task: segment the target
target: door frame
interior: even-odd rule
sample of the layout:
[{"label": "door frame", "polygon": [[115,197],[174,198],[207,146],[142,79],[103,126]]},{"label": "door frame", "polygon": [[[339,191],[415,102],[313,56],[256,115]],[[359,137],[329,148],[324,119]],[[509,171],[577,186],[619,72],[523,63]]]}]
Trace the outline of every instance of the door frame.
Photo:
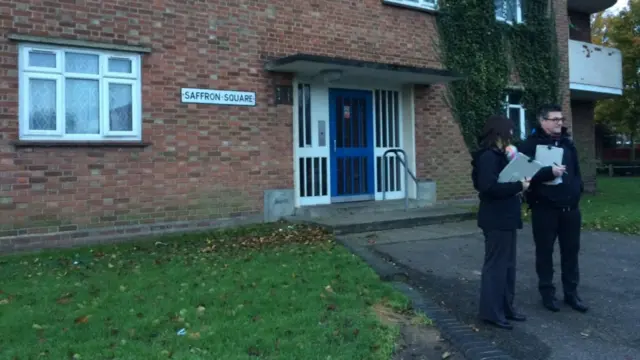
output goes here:
[{"label": "door frame", "polygon": [[[375,200],[376,189],[375,172],[375,154],[374,131],[375,122],[373,116],[373,90],[354,89],[338,87],[328,87],[329,107],[329,156],[331,172],[330,185],[330,198],[332,203]],[[367,147],[360,151],[365,152],[368,159],[366,171],[368,189],[367,193],[355,195],[337,195],[338,174],[337,153],[335,142],[337,137],[336,98],[341,94],[359,96],[365,100],[365,115],[366,132],[364,135],[367,140]]]},{"label": "door frame", "polygon": [[[399,91],[402,99],[401,114],[403,121],[403,136],[402,145],[407,153],[413,170],[416,163],[416,133],[415,95],[414,85],[394,83],[393,81],[382,82],[369,79],[352,79],[329,84],[312,76],[296,74],[292,82],[294,90],[301,84],[311,84],[311,110],[313,142],[312,146],[298,147],[300,131],[300,119],[298,107],[301,101],[296,90],[294,92],[292,113],[292,135],[291,150],[293,154],[292,162],[293,174],[294,206],[298,208],[332,204],[330,194],[315,196],[302,196],[301,189],[306,183],[305,171],[306,167],[301,167],[301,161],[310,159],[327,160],[327,178],[331,179],[334,175],[329,164],[330,149],[329,142],[329,88],[338,88],[348,90],[360,90],[373,92],[375,90]],[[410,180],[409,185],[409,198],[416,198],[416,185]],[[405,198],[403,196],[395,196],[391,193],[387,193],[386,200]],[[382,194],[376,191],[376,200],[382,200]],[[373,115],[375,123],[375,112]]]}]

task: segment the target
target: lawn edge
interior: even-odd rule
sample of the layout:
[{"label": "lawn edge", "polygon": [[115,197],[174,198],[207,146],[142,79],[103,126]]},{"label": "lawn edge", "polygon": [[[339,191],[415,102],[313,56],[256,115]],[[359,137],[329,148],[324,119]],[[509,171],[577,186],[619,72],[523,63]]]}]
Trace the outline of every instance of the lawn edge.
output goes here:
[{"label": "lawn edge", "polygon": [[405,295],[409,299],[414,310],[422,312],[433,321],[434,326],[439,330],[443,338],[449,342],[465,359],[474,360],[490,359],[495,360],[516,360],[488,340],[474,332],[470,326],[463,323],[430,299],[424,296],[410,284],[411,271],[405,267],[398,265],[396,261],[387,255],[378,252],[365,246],[357,245],[347,241],[345,237],[337,236],[335,241],[340,244],[359,257],[373,269],[383,281],[390,282],[395,289]]}]

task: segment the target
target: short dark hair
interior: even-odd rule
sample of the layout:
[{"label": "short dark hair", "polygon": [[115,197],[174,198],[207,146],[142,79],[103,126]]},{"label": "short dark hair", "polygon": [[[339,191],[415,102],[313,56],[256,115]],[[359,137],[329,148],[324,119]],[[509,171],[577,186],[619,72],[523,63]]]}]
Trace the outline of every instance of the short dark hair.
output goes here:
[{"label": "short dark hair", "polygon": [[560,105],[554,104],[548,104],[540,107],[538,114],[538,118],[540,119],[540,118],[544,119],[548,118],[550,112],[562,112],[562,108]]},{"label": "short dark hair", "polygon": [[483,147],[489,147],[495,145],[500,140],[506,145],[512,138],[512,133],[514,126],[512,121],[503,115],[491,115],[485,123],[480,141],[480,145]]}]

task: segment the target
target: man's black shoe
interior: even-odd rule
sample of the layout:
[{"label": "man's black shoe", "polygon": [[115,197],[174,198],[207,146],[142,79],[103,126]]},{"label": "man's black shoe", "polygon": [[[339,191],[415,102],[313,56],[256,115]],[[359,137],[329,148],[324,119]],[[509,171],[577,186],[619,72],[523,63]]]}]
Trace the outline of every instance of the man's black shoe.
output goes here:
[{"label": "man's black shoe", "polygon": [[509,320],[522,322],[525,321],[526,321],[526,317],[524,314],[518,313],[517,312],[505,317]]},{"label": "man's black shoe", "polygon": [[544,298],[543,301],[543,306],[549,310],[553,312],[557,312],[560,311],[559,304],[558,306],[558,302],[555,298],[549,297],[551,298]]},{"label": "man's black shoe", "polygon": [[488,324],[496,327],[502,329],[508,330],[512,330],[513,329],[513,325],[506,321],[496,321],[484,320],[484,322]]},{"label": "man's black shoe", "polygon": [[575,296],[565,296],[564,302],[568,305],[575,310],[579,312],[584,313],[588,311],[588,307],[583,303],[579,297],[574,295]]}]

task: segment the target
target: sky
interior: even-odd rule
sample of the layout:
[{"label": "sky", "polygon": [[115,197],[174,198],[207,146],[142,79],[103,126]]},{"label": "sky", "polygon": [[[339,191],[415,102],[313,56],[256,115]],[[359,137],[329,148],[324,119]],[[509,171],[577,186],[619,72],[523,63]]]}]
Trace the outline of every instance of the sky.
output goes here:
[{"label": "sky", "polygon": [[619,11],[623,8],[628,5],[629,0],[618,0],[616,4],[608,10],[615,12],[617,12]]}]

